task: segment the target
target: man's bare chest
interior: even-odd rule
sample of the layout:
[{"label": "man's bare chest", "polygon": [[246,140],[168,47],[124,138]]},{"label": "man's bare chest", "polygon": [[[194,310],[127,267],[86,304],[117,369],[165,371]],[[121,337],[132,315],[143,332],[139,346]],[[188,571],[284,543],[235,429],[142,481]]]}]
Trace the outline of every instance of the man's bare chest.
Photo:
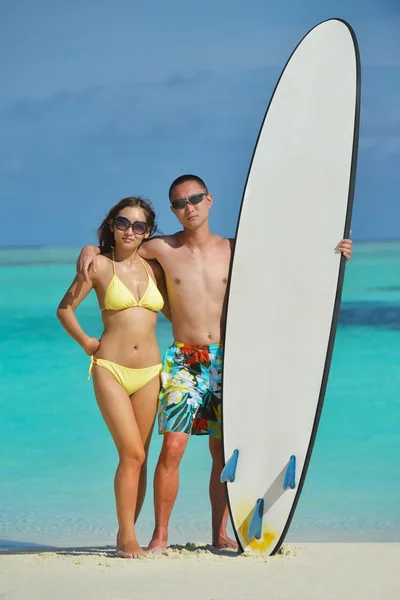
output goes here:
[{"label": "man's bare chest", "polygon": [[178,287],[182,289],[187,289],[192,288],[205,290],[218,289],[224,289],[227,284],[229,274],[230,260],[230,256],[226,254],[218,254],[202,256],[191,255],[187,253],[176,254],[171,256],[164,260],[162,265],[165,273],[168,286],[173,288]]}]

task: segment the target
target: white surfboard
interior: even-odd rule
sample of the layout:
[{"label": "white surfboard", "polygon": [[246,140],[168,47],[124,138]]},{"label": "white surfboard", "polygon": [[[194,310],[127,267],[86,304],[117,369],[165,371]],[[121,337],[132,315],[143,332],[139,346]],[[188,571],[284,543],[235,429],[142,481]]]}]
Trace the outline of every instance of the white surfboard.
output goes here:
[{"label": "white surfboard", "polygon": [[232,522],[240,547],[273,554],[279,549],[293,516],[305,478],[322,409],[336,329],[344,272],[345,260],[336,249],[337,242],[349,235],[355,178],[359,124],[360,90],[360,62],[355,34],[346,22],[333,18],[318,25],[305,36],[291,56],[275,89],[260,131],[247,179],[240,213],[230,279],[223,378],[223,441],[226,466],[221,479],[226,481]]}]

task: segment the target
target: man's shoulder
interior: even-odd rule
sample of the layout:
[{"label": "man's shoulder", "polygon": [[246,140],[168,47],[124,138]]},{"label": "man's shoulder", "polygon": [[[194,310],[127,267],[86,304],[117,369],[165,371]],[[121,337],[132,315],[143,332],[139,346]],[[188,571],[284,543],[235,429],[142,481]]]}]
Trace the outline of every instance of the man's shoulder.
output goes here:
[{"label": "man's shoulder", "polygon": [[235,239],[233,238],[226,238],[221,236],[217,236],[217,243],[218,243],[222,246],[232,251],[234,247],[235,241]]},{"label": "man's shoulder", "polygon": [[150,245],[154,247],[168,246],[169,245],[176,242],[178,239],[180,233],[181,235],[181,232],[176,232],[176,233],[168,235],[162,235],[154,236],[144,242],[145,245],[148,246]]},{"label": "man's shoulder", "polygon": [[142,244],[140,248],[139,253],[143,258],[147,259],[154,259],[158,260],[164,256],[173,248],[177,248],[180,244],[178,238],[178,234],[167,235],[163,235],[155,236],[146,241]]},{"label": "man's shoulder", "polygon": [[234,238],[225,237],[215,233],[213,234],[216,240],[220,240],[222,242],[229,243],[234,241]]},{"label": "man's shoulder", "polygon": [[183,242],[182,237],[183,231],[179,231],[172,234],[160,236],[158,236],[158,238],[166,251],[171,248],[176,248],[181,246]]}]

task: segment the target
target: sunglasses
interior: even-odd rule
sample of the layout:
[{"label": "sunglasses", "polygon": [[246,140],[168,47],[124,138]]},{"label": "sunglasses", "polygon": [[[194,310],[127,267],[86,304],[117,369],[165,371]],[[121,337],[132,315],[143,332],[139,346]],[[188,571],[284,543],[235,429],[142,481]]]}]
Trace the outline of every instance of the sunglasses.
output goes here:
[{"label": "sunglasses", "polygon": [[123,231],[127,231],[131,227],[134,233],[138,235],[144,235],[148,228],[147,222],[139,221],[131,222],[126,218],[118,215],[114,221],[115,226],[118,230]]},{"label": "sunglasses", "polygon": [[188,198],[177,199],[172,201],[171,202],[172,207],[176,210],[180,210],[185,208],[187,204],[194,205],[196,205],[200,203],[203,199],[203,197],[208,195],[208,193],[199,193],[201,194],[196,194],[191,196]]}]

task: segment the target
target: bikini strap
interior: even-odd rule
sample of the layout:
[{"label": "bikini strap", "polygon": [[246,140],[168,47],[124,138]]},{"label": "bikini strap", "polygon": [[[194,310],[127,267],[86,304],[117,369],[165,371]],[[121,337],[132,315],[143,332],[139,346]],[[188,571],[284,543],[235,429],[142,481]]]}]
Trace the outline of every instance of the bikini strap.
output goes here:
[{"label": "bikini strap", "polygon": [[137,255],[141,261],[146,271],[146,274],[147,272],[149,278],[152,279],[149,272],[148,268],[147,268],[145,260],[138,254]]},{"label": "bikini strap", "polygon": [[88,375],[88,380],[90,380],[92,373],[94,361],[93,356],[90,356],[90,365]]},{"label": "bikini strap", "polygon": [[112,255],[113,271],[114,276],[116,272],[115,268],[114,253],[114,248],[112,248]]}]

